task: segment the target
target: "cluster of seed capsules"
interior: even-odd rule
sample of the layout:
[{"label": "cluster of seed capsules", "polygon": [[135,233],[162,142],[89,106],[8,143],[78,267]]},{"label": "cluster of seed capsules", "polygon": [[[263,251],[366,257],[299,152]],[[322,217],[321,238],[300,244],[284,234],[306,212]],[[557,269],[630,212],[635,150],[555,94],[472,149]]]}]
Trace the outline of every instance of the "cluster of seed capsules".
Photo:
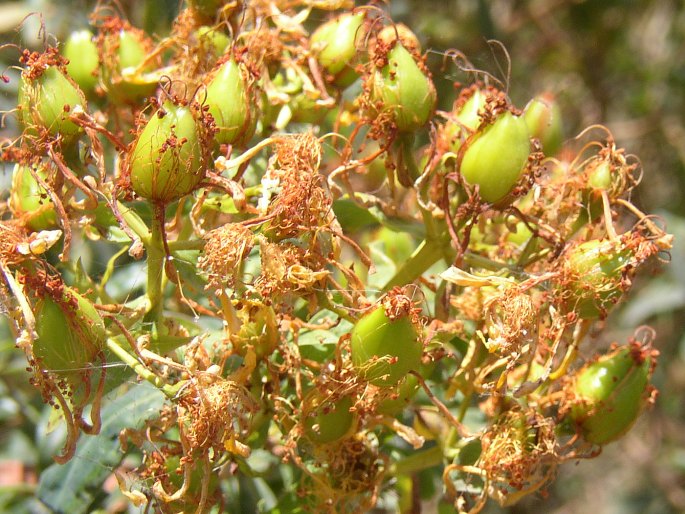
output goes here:
[{"label": "cluster of seed capsules", "polygon": [[[77,452],[80,434],[98,433],[105,392],[131,383],[107,378],[107,365],[121,361],[168,396],[165,406],[144,425],[121,433],[129,452],[137,445],[142,464],[130,472],[140,479],[121,488],[133,503],[152,505],[161,512],[218,511],[226,503],[227,481],[236,474],[255,475],[249,455],[260,448],[292,468],[299,509],[362,513],[383,504],[414,512],[423,493],[420,482],[444,493],[442,505],[459,512],[479,512],[489,497],[506,506],[549,485],[563,461],[596,456],[603,446],[623,436],[656,393],[649,381],[656,363],[651,331],[642,327],[628,343],[593,349],[610,309],[624,297],[636,272],[667,254],[672,240],[659,223],[629,202],[642,170],[637,160],[617,147],[609,131],[596,126],[563,143],[561,115],[552,95],[543,93],[518,110],[495,78],[477,70],[457,51],[444,52],[444,66],[463,76],[450,111],[438,111],[436,89],[418,38],[376,5],[356,6],[347,0],[188,0],[166,37],[154,39],[102,6],[91,15],[92,29],[75,32],[56,48],[22,53],[16,115],[24,132],[3,144],[2,160],[15,164],[11,191],[0,224],[3,303],[43,398],[63,411],[68,438],[56,461],[67,462]],[[146,286],[117,295],[106,288],[115,268],[146,261]],[[114,244],[106,269],[90,273],[73,257],[76,250],[99,240]]]}]

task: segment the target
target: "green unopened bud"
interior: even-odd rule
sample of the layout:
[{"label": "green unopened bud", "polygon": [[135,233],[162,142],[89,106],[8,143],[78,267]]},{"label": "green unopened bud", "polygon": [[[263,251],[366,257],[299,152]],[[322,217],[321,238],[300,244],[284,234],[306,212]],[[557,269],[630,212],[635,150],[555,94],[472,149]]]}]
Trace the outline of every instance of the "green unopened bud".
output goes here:
[{"label": "green unopened bud", "polygon": [[495,203],[500,201],[511,192],[523,173],[527,165],[530,152],[530,144],[527,126],[524,120],[507,111],[497,117],[494,123],[483,128],[471,136],[461,162],[460,171],[465,181],[472,186],[478,186],[480,196],[485,202]]}]

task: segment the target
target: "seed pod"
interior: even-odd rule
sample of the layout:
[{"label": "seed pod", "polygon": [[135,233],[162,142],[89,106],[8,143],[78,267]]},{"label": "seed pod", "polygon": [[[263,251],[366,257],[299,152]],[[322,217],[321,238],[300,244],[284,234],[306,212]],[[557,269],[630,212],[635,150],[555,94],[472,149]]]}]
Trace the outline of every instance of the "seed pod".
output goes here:
[{"label": "seed pod", "polygon": [[[9,206],[14,216],[21,219],[26,226],[35,231],[47,230],[57,226],[57,218],[54,205],[47,192],[37,181],[31,173],[28,165],[16,164],[13,171],[12,186],[9,202]],[[41,166],[33,166],[34,172],[43,179],[47,179],[47,170]]]},{"label": "seed pod", "polygon": [[36,126],[44,128],[53,136],[59,135],[66,140],[73,139],[81,130],[79,126],[69,120],[70,113],[78,107],[85,110],[86,106],[86,100],[79,88],[67,77],[64,62],[51,53],[46,53],[34,60],[29,62],[29,66],[22,74],[18,94],[18,107],[21,112],[21,118],[25,126],[32,132]]},{"label": "seed pod", "polygon": [[312,442],[320,444],[331,443],[340,439],[350,433],[356,425],[356,417],[350,410],[353,406],[352,400],[348,395],[331,402],[317,390],[313,390],[305,397],[304,402],[305,407],[303,411],[305,428],[305,434]]},{"label": "seed pod", "polygon": [[415,375],[410,374],[397,386],[396,396],[385,399],[379,403],[377,410],[378,413],[392,416],[398,415],[404,408],[408,406],[412,399],[417,393],[419,388],[418,379]]},{"label": "seed pod", "polygon": [[[461,93],[460,100],[457,101],[451,117],[449,117],[440,130],[440,139],[447,150],[456,153],[464,141],[477,129],[481,122],[481,118],[478,114],[484,109],[486,102],[486,95],[484,91],[478,88],[473,88]],[[467,95],[466,100],[461,100]]]},{"label": "seed pod", "polygon": [[343,88],[349,86],[358,78],[358,74],[354,69],[355,58],[359,55],[357,49],[364,37],[363,24],[365,14],[361,12],[356,14],[350,13],[344,13],[318,27],[311,37],[310,42],[319,63],[332,78],[333,84]]},{"label": "seed pod", "polygon": [[555,155],[560,150],[563,139],[561,118],[561,114],[559,106],[551,94],[545,93],[534,98],[528,103],[524,110],[523,116],[531,136],[538,139],[542,145],[542,149],[546,155],[551,156]]},{"label": "seed pod", "polygon": [[622,294],[622,278],[623,272],[630,260],[630,250],[619,241],[607,240],[592,240],[572,247],[567,251],[562,277],[564,293],[568,296],[566,300],[569,311],[575,311],[582,319],[591,319],[606,316],[608,309],[619,300]]},{"label": "seed pod", "polygon": [[72,387],[79,387],[82,374],[82,370],[92,364],[104,346],[106,337],[104,322],[90,301],[65,285],[57,292],[46,292],[37,302],[34,310],[35,314],[37,338],[33,342],[32,352],[41,368],[49,370],[66,379]]},{"label": "seed pod", "polygon": [[[412,132],[424,126],[433,115],[437,99],[436,91],[431,79],[428,74],[420,65],[416,58],[396,39],[392,47],[384,54],[387,61],[383,66],[375,70],[370,78],[370,98],[373,105],[373,109],[378,111],[377,115],[389,115],[400,132]],[[378,44],[381,53],[385,51],[385,46]]]},{"label": "seed pod", "polygon": [[270,306],[248,300],[241,300],[242,308],[236,311],[240,321],[240,328],[237,333],[231,334],[231,341],[236,352],[243,357],[247,353],[247,346],[252,346],[258,359],[266,359],[272,354],[279,342],[278,323],[274,309]]},{"label": "seed pod", "polygon": [[175,200],[193,191],[203,178],[204,174],[202,143],[196,120],[188,107],[167,102],[152,117],[137,138],[129,158],[130,183],[133,190],[138,195],[154,202],[167,203]]},{"label": "seed pod", "polygon": [[397,295],[380,305],[360,319],[353,329],[351,336],[351,354],[353,364],[360,376],[377,386],[395,386],[410,370],[419,370],[423,350],[418,331],[412,318],[410,299],[402,295]]},{"label": "seed pod", "polygon": [[72,32],[69,36],[64,46],[63,53],[64,57],[69,60],[67,67],[69,75],[85,93],[94,91],[98,81],[97,76],[99,65],[99,57],[96,45],[93,40],[93,34],[89,30],[85,29]]},{"label": "seed pod", "polygon": [[570,411],[570,417],[579,429],[584,439],[593,444],[604,445],[616,440],[629,430],[652,395],[653,388],[648,384],[654,368],[654,352],[635,343],[628,346],[620,347],[590,363],[580,370],[573,379],[573,404]]},{"label": "seed pod", "polygon": [[157,80],[153,77],[146,77],[145,73],[153,71],[158,63],[158,59],[150,59],[154,45],[149,37],[142,31],[117,18],[110,18],[101,28],[97,40],[97,44],[100,57],[102,82],[111,102],[134,103],[153,94],[157,86]]},{"label": "seed pod", "polygon": [[461,174],[466,182],[473,186],[478,186],[480,196],[485,202],[495,203],[500,201],[510,193],[525,170],[530,152],[530,144],[527,127],[524,120],[507,111],[497,117],[494,123],[483,128],[476,133],[472,135],[464,152],[460,168]]},{"label": "seed pod", "polygon": [[209,26],[203,25],[194,32],[194,37],[205,52],[215,56],[222,56],[227,49],[231,41],[229,37],[223,32],[217,28]]},{"label": "seed pod", "polygon": [[209,112],[213,117],[218,131],[214,139],[221,144],[229,144],[243,146],[251,139],[254,134],[258,117],[258,108],[257,93],[254,83],[254,79],[244,64],[236,62],[232,57],[218,66],[209,77],[206,88],[206,98],[205,102],[209,107]]}]

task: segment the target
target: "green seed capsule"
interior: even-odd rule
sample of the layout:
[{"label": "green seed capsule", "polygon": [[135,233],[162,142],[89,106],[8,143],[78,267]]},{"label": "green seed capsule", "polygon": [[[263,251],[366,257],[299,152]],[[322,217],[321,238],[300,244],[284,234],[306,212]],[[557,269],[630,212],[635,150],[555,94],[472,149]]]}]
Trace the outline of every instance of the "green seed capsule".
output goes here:
[{"label": "green seed capsule", "polygon": [[105,343],[106,336],[104,322],[90,301],[70,288],[64,287],[58,298],[47,294],[36,303],[35,311],[37,337],[33,344],[33,355],[38,360],[41,367],[54,372],[71,382],[73,386],[78,387],[82,369],[93,363]]},{"label": "green seed capsule", "polygon": [[350,410],[353,406],[352,398],[348,397],[342,397],[332,404],[315,389],[304,399],[305,411],[305,434],[312,442],[320,444],[331,443],[340,439],[351,432],[356,423],[356,417]]},{"label": "green seed capsule", "polygon": [[60,68],[54,65],[50,65],[38,76],[33,76],[32,70],[26,70],[22,75],[19,87],[18,103],[24,125],[31,130],[36,126],[43,127],[53,136],[59,135],[66,139],[73,139],[81,130],[79,126],[69,120],[70,113],[74,111],[77,107],[85,110],[86,103],[84,95],[75,84],[71,82]]},{"label": "green seed capsule", "polygon": [[392,386],[396,384],[412,370],[419,370],[423,349],[417,329],[408,315],[403,315],[391,320],[386,311],[384,306],[379,306],[359,320],[356,324],[351,335],[351,352],[353,365],[361,376],[375,385],[382,386]]},{"label": "green seed capsule", "polygon": [[443,143],[443,147],[452,152],[457,153],[463,142],[477,129],[481,122],[479,114],[485,106],[486,100],[486,96],[484,92],[479,89],[474,89],[470,97],[459,107],[455,107],[452,114],[441,128],[440,134],[440,138]]},{"label": "green seed capsule", "polygon": [[68,73],[84,92],[90,92],[94,91],[98,81],[97,76],[99,65],[99,57],[96,45],[93,40],[93,35],[88,29],[71,32],[64,46],[63,54],[69,61],[67,68]]},{"label": "green seed capsule", "polygon": [[630,261],[630,251],[619,242],[607,240],[593,240],[573,246],[568,252],[564,272],[564,290],[568,295],[568,309],[575,311],[582,319],[592,319],[605,316],[607,311],[619,300],[622,294],[621,283],[623,270]]},{"label": "green seed capsule", "polygon": [[153,71],[157,63],[157,59],[148,59],[154,45],[144,32],[131,26],[120,20],[114,20],[101,33],[98,39],[100,55],[102,81],[111,102],[135,103],[153,94],[157,86],[157,81],[155,77],[146,77],[146,73]]},{"label": "green seed capsule", "polygon": [[492,203],[498,202],[511,192],[524,171],[527,164],[530,151],[530,144],[527,127],[524,120],[507,111],[499,116],[493,124],[482,129],[472,136],[462,158],[460,170],[462,175],[466,182],[473,186],[479,186],[479,194],[484,201]]},{"label": "green seed capsule", "polygon": [[209,26],[201,26],[194,33],[195,38],[199,44],[205,51],[210,53],[215,56],[222,56],[227,49],[231,41],[229,37],[219,29]]},{"label": "green seed capsule", "polygon": [[207,84],[206,91],[206,103],[209,107],[209,113],[213,116],[218,132],[215,136],[215,140],[221,144],[244,145],[251,139],[254,134],[258,117],[257,96],[253,81],[245,65],[230,59],[219,66],[212,74]]},{"label": "green seed capsule", "polygon": [[374,72],[371,78],[371,100],[380,111],[380,115],[387,113],[391,115],[392,119],[400,132],[412,132],[424,126],[433,115],[437,99],[436,91],[431,79],[421,68],[412,54],[401,44],[401,43],[396,42],[387,54],[387,64]]},{"label": "green seed capsule", "polygon": [[192,192],[204,177],[204,170],[200,137],[196,121],[188,107],[180,106],[167,102],[149,121],[137,139],[129,160],[130,180],[133,191],[140,196],[154,202],[168,203]]},{"label": "green seed capsule", "polygon": [[333,83],[340,87],[346,87],[357,79],[358,75],[354,69],[354,62],[359,53],[357,49],[364,37],[362,26],[364,19],[364,13],[353,14],[345,13],[320,26],[311,36],[311,45],[319,63],[327,73],[333,77]]},{"label": "green seed capsule", "polygon": [[652,388],[648,385],[652,372],[652,358],[648,351],[636,345],[620,348],[607,355],[601,357],[580,370],[573,381],[574,404],[570,412],[571,418],[580,429],[584,439],[593,444],[603,445],[618,439],[630,429],[649,399]]},{"label": "green seed capsule", "polygon": [[[31,173],[29,166],[17,164],[14,169],[12,179],[12,187],[9,202],[10,209],[15,217],[21,218],[27,227],[35,231],[51,229],[57,227],[57,218],[54,205],[48,193],[37,181]],[[47,180],[47,171],[41,166],[33,168],[36,174],[43,179]]]},{"label": "green seed capsule", "polygon": [[529,102],[524,111],[523,116],[529,130],[531,137],[539,139],[545,154],[550,156],[555,155],[559,150],[563,141],[561,117],[561,113],[558,105],[551,94],[542,94]]}]

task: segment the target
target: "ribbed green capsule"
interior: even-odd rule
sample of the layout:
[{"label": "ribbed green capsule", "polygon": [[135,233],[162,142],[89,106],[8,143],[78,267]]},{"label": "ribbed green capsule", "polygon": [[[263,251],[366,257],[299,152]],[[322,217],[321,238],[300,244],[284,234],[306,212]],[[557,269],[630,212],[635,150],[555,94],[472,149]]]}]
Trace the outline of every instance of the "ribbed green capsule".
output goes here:
[{"label": "ribbed green capsule", "polygon": [[[48,193],[32,174],[29,165],[16,164],[14,168],[12,178],[12,187],[9,202],[10,208],[14,216],[22,220],[27,227],[35,231],[51,229],[57,226],[57,217],[54,205]],[[48,179],[46,171],[42,166],[34,166],[33,170],[41,179]]]},{"label": "ribbed green capsule", "polygon": [[34,77],[32,70],[26,70],[22,73],[18,95],[18,106],[21,112],[21,118],[24,124],[32,132],[36,126],[45,128],[53,136],[59,135],[68,140],[72,139],[80,132],[81,128],[69,119],[70,114],[78,107],[85,111],[86,101],[84,95],[73,82],[69,80],[60,67],[53,65],[48,65],[39,75]]},{"label": "ribbed green capsule", "polygon": [[354,69],[354,62],[358,54],[358,47],[363,40],[364,35],[363,30],[364,12],[355,14],[349,13],[342,14],[318,27],[312,35],[310,40],[312,48],[320,65],[333,79],[333,83],[340,87],[346,87],[355,81],[359,75]]},{"label": "ribbed green capsule", "polygon": [[123,23],[120,29],[107,31],[101,36],[100,53],[102,82],[108,94],[109,100],[114,102],[135,103],[146,97],[151,96],[155,92],[157,85],[157,78],[153,76],[147,77],[146,73],[154,71],[156,64],[156,59],[149,59],[150,53],[153,47],[152,41],[140,30]]},{"label": "ribbed green capsule", "polygon": [[472,186],[478,186],[480,197],[487,202],[496,203],[503,199],[511,192],[525,170],[530,152],[530,143],[527,126],[523,119],[507,111],[497,117],[494,123],[483,128],[469,139],[468,146],[464,152],[460,167],[460,171],[465,181]]},{"label": "ribbed green capsule", "polygon": [[85,93],[94,91],[97,85],[98,81],[97,75],[99,67],[99,57],[96,45],[93,40],[93,34],[89,30],[85,29],[72,32],[68,37],[65,43],[62,53],[65,58],[69,60],[67,67],[67,71],[69,75]]},{"label": "ribbed green capsule", "polygon": [[424,126],[433,115],[437,99],[436,91],[431,79],[418,64],[414,56],[397,40],[394,45],[387,53],[387,64],[374,72],[371,78],[371,99],[374,104],[374,108],[379,110],[379,115],[390,114],[399,132],[412,132]]},{"label": "ribbed green capsule", "polygon": [[95,361],[97,356],[104,347],[106,335],[104,322],[91,302],[70,288],[65,286],[59,295],[46,294],[38,300],[34,308],[37,338],[33,342],[32,352],[41,367],[51,371],[68,380],[73,387],[78,387],[82,371]]},{"label": "ribbed green capsule", "polygon": [[361,376],[375,385],[382,386],[394,386],[412,370],[419,370],[423,350],[418,331],[409,316],[401,316],[391,320],[382,305],[374,309],[359,320],[354,327],[351,336],[351,354],[354,367]]},{"label": "ribbed green capsule", "polygon": [[245,145],[254,135],[259,114],[256,90],[252,77],[244,64],[237,62],[233,59],[229,59],[212,72],[207,83],[205,103],[209,106],[209,112],[214,119],[218,131],[215,136],[215,140],[220,144]]},{"label": "ribbed green capsule", "polygon": [[623,271],[628,264],[631,256],[629,249],[625,248],[619,241],[605,240],[591,240],[572,247],[567,251],[563,276],[567,307],[576,312],[582,319],[592,319],[605,316],[607,312],[622,296],[621,284]]},{"label": "ribbed green capsule", "polygon": [[324,396],[315,389],[304,400],[305,409],[303,413],[306,437],[311,441],[318,444],[325,444],[335,442],[350,433],[356,423],[356,416],[350,410],[353,406],[352,398],[345,396],[332,403]]},{"label": "ribbed green capsule", "polygon": [[561,116],[561,112],[558,104],[551,94],[542,94],[532,99],[527,105],[524,110],[523,116],[529,130],[531,137],[539,139],[544,153],[549,156],[556,155],[561,147],[563,140],[563,131]]},{"label": "ribbed green capsule", "polygon": [[167,102],[152,117],[137,138],[129,159],[130,182],[133,190],[136,194],[153,202],[166,203],[173,201],[193,191],[204,177],[202,144],[196,120],[188,107],[180,106]]},{"label": "ribbed green capsule", "polygon": [[653,370],[653,358],[649,351],[641,348],[637,344],[619,348],[582,368],[574,378],[573,389],[574,404],[570,412],[570,417],[579,429],[584,439],[591,443],[601,445],[607,444],[619,438],[629,430],[647,403],[652,391],[649,381]]}]

